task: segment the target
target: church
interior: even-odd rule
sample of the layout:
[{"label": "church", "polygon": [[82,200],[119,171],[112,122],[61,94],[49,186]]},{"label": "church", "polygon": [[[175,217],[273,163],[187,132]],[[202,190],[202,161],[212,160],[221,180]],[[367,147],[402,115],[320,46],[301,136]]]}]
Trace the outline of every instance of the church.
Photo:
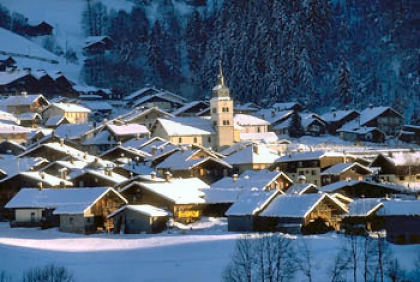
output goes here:
[{"label": "church", "polygon": [[230,92],[225,82],[222,69],[221,62],[219,62],[219,72],[216,85],[212,88],[212,96],[210,100],[210,117],[177,117],[166,119],[161,118],[156,120],[152,128],[152,136],[159,136],[175,144],[192,144],[207,147],[211,147],[213,150],[220,151],[231,146],[240,139],[240,129],[234,126],[234,114],[233,101],[230,96]]}]

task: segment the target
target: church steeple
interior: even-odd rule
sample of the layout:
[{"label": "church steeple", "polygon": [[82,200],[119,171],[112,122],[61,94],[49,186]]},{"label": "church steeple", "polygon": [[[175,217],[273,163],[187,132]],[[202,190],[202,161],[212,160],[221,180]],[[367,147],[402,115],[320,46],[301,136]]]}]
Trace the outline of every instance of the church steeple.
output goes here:
[{"label": "church steeple", "polygon": [[217,77],[217,84],[213,87],[212,92],[212,97],[215,98],[229,98],[229,89],[225,84],[225,80],[223,74],[222,66],[222,62],[223,61],[219,60],[219,73]]}]

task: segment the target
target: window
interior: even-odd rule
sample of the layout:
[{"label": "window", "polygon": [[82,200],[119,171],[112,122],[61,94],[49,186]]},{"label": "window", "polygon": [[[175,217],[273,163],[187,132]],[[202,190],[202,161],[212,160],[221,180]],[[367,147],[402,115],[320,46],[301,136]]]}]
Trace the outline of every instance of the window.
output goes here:
[{"label": "window", "polygon": [[73,217],[69,217],[69,223],[72,224],[73,224]]},{"label": "window", "polygon": [[223,125],[229,125],[229,120],[224,120],[223,123]]},{"label": "window", "polygon": [[213,126],[217,126],[217,122],[215,120],[213,123]]},{"label": "window", "polygon": [[208,142],[211,143],[211,137],[208,137]]},{"label": "window", "polygon": [[180,136],[178,142],[181,143],[182,143],[182,138]]},{"label": "window", "polygon": [[401,181],[405,180],[405,177],[403,176],[399,176],[399,180]]},{"label": "window", "polygon": [[193,142],[196,143],[197,143],[197,137],[194,137]]},{"label": "window", "polygon": [[312,175],[316,175],[316,170],[312,170],[311,173]]},{"label": "window", "polygon": [[216,113],[217,112],[216,108],[212,108],[212,113]]}]

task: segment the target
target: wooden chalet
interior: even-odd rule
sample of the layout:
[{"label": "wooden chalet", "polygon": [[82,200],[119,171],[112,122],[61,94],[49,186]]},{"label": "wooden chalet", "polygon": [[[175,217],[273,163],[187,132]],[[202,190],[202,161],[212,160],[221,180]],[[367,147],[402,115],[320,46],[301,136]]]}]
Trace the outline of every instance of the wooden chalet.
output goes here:
[{"label": "wooden chalet", "polygon": [[116,123],[120,122],[123,124],[140,124],[146,126],[150,130],[158,118],[171,118],[175,116],[157,107],[147,108],[143,108],[141,109],[137,107],[132,111],[118,118],[117,119]]},{"label": "wooden chalet", "polygon": [[384,207],[377,212],[379,216],[383,217],[386,233],[386,240],[395,244],[420,244],[420,200],[396,200],[383,201]]},{"label": "wooden chalet", "polygon": [[352,110],[348,109],[342,110],[336,110],[334,107],[330,112],[326,113],[321,116],[327,123],[327,127],[328,131],[331,135],[335,135],[337,134],[337,130],[343,126],[345,124],[359,117],[360,113],[357,111],[352,109]]},{"label": "wooden chalet", "polygon": [[256,230],[261,231],[277,231],[295,234],[318,234],[340,229],[341,217],[348,212],[346,207],[340,202],[326,194],[318,194],[288,195],[280,195],[267,205],[258,215],[256,222]]},{"label": "wooden chalet", "polygon": [[373,181],[369,179],[363,180],[345,180],[336,182],[323,186],[317,187],[320,191],[328,193],[339,193],[347,197],[352,198],[383,198],[392,195],[409,193],[409,190],[405,187],[400,185],[392,184],[386,184]]},{"label": "wooden chalet", "polygon": [[7,203],[6,207],[14,212],[14,218],[10,225],[14,227],[59,227],[60,231],[72,233],[89,234],[113,229],[113,221],[106,219],[109,215],[128,202],[117,192],[113,189],[108,187],[95,187],[86,189],[80,188],[74,189],[45,189],[27,188],[23,189]]},{"label": "wooden chalet", "polygon": [[361,180],[373,175],[373,170],[356,162],[351,163],[342,163],[336,164],[321,172],[321,186],[330,184],[331,183],[344,180]]},{"label": "wooden chalet", "polygon": [[349,213],[344,215],[342,221],[342,229],[348,234],[359,235],[363,235],[368,232],[377,231],[384,229],[384,225],[383,218],[378,215],[378,211],[384,206],[383,201],[386,199],[374,198],[357,199],[352,202],[348,204]]},{"label": "wooden chalet", "polygon": [[0,72],[0,92],[4,95],[20,95],[24,91],[28,93],[39,93],[40,89],[39,88],[39,84],[37,78],[27,71],[16,70],[11,72]]},{"label": "wooden chalet", "polygon": [[64,116],[70,123],[75,124],[81,124],[89,122],[89,114],[91,110],[82,106],[76,104],[68,103],[53,103],[43,110],[42,115],[44,120],[48,120],[51,116]]},{"label": "wooden chalet", "polygon": [[192,117],[197,116],[197,115],[210,107],[209,103],[204,101],[193,101],[189,103],[186,103],[181,107],[173,111],[172,114],[173,116],[184,117]]},{"label": "wooden chalet", "polygon": [[379,169],[377,177],[383,182],[391,184],[394,183],[400,185],[406,186],[407,188],[416,189],[420,187],[420,165],[419,161],[420,153],[418,152],[391,152],[387,154],[378,154],[375,159],[371,162],[370,167]]},{"label": "wooden chalet", "polygon": [[0,123],[0,141],[7,140],[13,141],[18,143],[20,144],[24,144],[28,138],[29,134],[31,133],[31,129],[26,127],[15,125],[8,124],[4,124]]},{"label": "wooden chalet", "polygon": [[22,153],[26,150],[26,147],[16,142],[9,140],[2,140],[4,141],[0,141],[0,154],[8,154],[17,156],[18,155]]},{"label": "wooden chalet", "polygon": [[6,106],[8,112],[18,115],[26,113],[36,113],[40,114],[44,109],[50,105],[49,101],[41,94],[28,94],[24,90],[20,95],[14,96],[10,96],[1,103]]},{"label": "wooden chalet", "polygon": [[314,151],[290,154],[288,154],[277,158],[269,167],[270,170],[278,169],[289,175],[295,183],[299,183],[299,177],[303,175],[306,177],[307,182],[317,185],[321,185],[321,172],[334,165],[340,163],[345,163],[354,161],[355,157],[350,155],[338,152]]},{"label": "wooden chalet", "polygon": [[165,174],[165,179],[158,178],[153,176],[147,181],[137,182],[133,182],[124,187],[119,190],[122,195],[128,200],[130,204],[148,204],[168,211],[172,213],[175,221],[187,223],[196,221],[200,219],[205,202],[204,197],[204,193],[200,190],[204,189],[208,189],[209,186],[202,181],[196,178],[182,179],[175,179],[169,174]]},{"label": "wooden chalet", "polygon": [[144,234],[142,233],[150,234],[159,233],[167,229],[170,215],[167,211],[155,207],[150,205],[125,205],[108,216],[108,219],[113,219],[113,223],[114,227],[113,232],[116,234],[124,233],[125,234]]}]

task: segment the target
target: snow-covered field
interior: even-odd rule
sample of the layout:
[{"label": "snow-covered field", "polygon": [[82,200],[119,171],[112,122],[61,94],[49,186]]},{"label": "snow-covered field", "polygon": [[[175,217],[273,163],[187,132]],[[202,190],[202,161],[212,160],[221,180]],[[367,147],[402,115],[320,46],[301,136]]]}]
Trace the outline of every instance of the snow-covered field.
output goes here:
[{"label": "snow-covered field", "polygon": [[[16,281],[22,277],[22,273],[30,268],[43,266],[53,263],[59,266],[65,266],[74,276],[76,281],[220,281],[222,271],[230,260],[237,239],[241,234],[227,232],[226,219],[205,218],[202,221],[186,227],[173,228],[171,233],[130,235],[100,234],[87,236],[60,232],[56,229],[43,230],[18,228],[13,230],[5,223],[0,223],[0,272],[4,271]],[[304,238],[313,253],[314,271],[314,281],[324,281],[332,262],[328,257],[332,258],[340,245],[341,235],[332,233],[319,236],[308,236]],[[394,254],[409,273],[413,269],[413,264],[420,252],[420,246],[416,245],[409,246],[391,246]]]}]

